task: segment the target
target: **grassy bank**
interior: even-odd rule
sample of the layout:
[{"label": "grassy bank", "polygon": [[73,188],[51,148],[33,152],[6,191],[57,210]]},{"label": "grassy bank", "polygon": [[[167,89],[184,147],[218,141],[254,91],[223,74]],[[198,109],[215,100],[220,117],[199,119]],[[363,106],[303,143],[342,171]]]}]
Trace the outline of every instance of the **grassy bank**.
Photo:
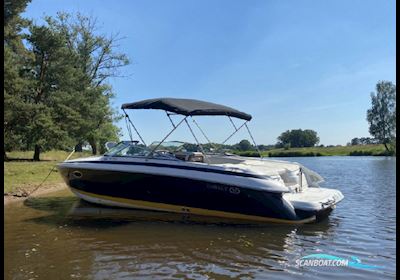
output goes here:
[{"label": "grassy bank", "polygon": [[[262,155],[266,157],[275,157],[316,156],[382,156],[387,155],[384,145],[378,144],[380,145],[365,145],[345,146],[323,147],[294,148],[291,148],[286,150],[282,148],[278,149],[274,149],[262,152]],[[258,156],[258,153],[254,151],[245,151],[243,152],[235,152],[236,154],[244,156]]]},{"label": "grassy bank", "polygon": [[[13,161],[4,162],[4,193],[16,191],[17,187],[27,189],[33,188],[42,182],[53,167],[58,163],[66,159],[69,154],[68,152],[60,151],[50,151],[42,154],[41,157],[42,161],[38,162],[13,160],[15,159],[32,159],[33,155],[33,152],[11,152],[6,155]],[[63,181],[56,169],[46,181],[46,184],[62,183]],[[83,153],[74,153],[71,158],[77,158],[86,156],[90,156],[90,153],[85,152]]]}]

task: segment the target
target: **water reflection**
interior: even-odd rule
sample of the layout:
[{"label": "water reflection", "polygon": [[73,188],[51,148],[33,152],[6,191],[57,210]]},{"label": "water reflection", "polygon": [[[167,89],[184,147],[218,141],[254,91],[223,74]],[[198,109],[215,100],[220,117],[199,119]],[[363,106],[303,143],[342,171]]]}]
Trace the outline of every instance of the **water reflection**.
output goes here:
[{"label": "water reflection", "polygon": [[[85,270],[86,276],[104,278],[121,278],[129,272],[130,277],[178,277],[189,274],[196,278],[206,275],[240,277],[244,274],[250,277],[270,271],[290,272],[295,258],[302,255],[312,247],[317,247],[320,241],[333,235],[339,221],[334,219],[328,219],[316,224],[300,225],[256,224],[223,219],[148,211],[101,207],[69,197],[50,197],[46,198],[31,198],[24,203],[26,207],[41,211],[42,215],[25,219],[30,224],[46,225],[50,228],[65,229],[58,232],[59,238],[65,239],[62,255],[70,255],[69,261],[80,267],[80,276]],[[48,245],[54,251],[53,245],[51,241]]]}]

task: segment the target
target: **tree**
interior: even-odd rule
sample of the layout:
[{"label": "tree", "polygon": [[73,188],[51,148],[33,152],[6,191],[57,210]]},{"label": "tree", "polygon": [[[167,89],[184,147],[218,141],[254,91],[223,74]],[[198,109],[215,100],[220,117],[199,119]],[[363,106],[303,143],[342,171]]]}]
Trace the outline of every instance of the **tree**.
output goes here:
[{"label": "tree", "polygon": [[[40,148],[59,146],[68,138],[60,122],[56,122],[58,111],[54,108],[57,103],[52,93],[61,88],[63,81],[70,81],[67,87],[74,84],[68,76],[68,58],[62,52],[63,47],[62,38],[53,32],[49,28],[36,26],[29,21],[21,18],[19,14],[23,11],[29,1],[18,0],[14,1],[6,1],[4,7],[5,13],[4,26],[5,34],[4,42],[5,50],[5,77],[4,100],[5,109],[4,114],[4,137],[5,151],[24,148],[28,149],[35,148],[34,160],[39,160]],[[22,33],[23,28],[29,28],[30,34]],[[21,43],[26,38],[26,44]]]},{"label": "tree", "polygon": [[246,151],[251,150],[253,149],[253,145],[251,145],[251,143],[247,140],[243,139],[245,140],[241,140],[237,145],[238,149],[241,151]]},{"label": "tree", "polygon": [[24,102],[24,94],[28,86],[25,80],[21,78],[20,71],[22,67],[18,57],[9,47],[5,46],[4,53],[4,93],[3,97],[4,99],[4,124],[3,128],[4,146],[4,155],[6,159],[6,155],[5,152],[20,148],[21,148],[22,139],[25,131],[25,125],[29,121],[29,117],[27,114],[27,108]]},{"label": "tree", "polygon": [[28,148],[34,148],[34,160],[39,160],[41,151],[53,148],[64,149],[73,145],[75,132],[79,126],[79,121],[82,119],[77,109],[81,107],[81,101],[79,89],[79,81],[83,74],[78,68],[74,67],[75,56],[68,51],[63,35],[58,32],[48,24],[41,26],[31,25],[27,39],[29,50],[33,53],[32,58],[27,61],[26,66],[27,71],[24,77],[30,84],[29,90],[26,97],[25,102],[29,107],[30,120],[26,124],[27,132],[24,139]]},{"label": "tree", "polygon": [[3,128],[4,146],[4,160],[7,160],[6,151],[20,148],[25,128],[24,125],[27,121],[27,117],[24,104],[23,92],[26,90],[27,84],[21,76],[24,67],[23,62],[29,54],[24,46],[22,42],[23,36],[20,31],[27,26],[29,22],[25,19],[21,18],[20,15],[25,9],[30,0],[4,1],[4,90],[3,94],[4,102],[4,124]]},{"label": "tree", "polygon": [[354,138],[351,140],[351,144],[352,146],[356,145],[360,145],[360,139],[358,138]]},{"label": "tree", "polygon": [[86,141],[90,143],[95,154],[98,146],[103,153],[104,142],[118,140],[119,130],[114,124],[121,116],[115,112],[110,103],[114,95],[111,87],[107,82],[109,77],[118,77],[120,68],[130,63],[127,56],[116,51],[117,44],[120,39],[117,35],[108,36],[97,33],[98,27],[95,19],[78,14],[74,16],[61,12],[55,17],[45,17],[45,24],[37,25],[19,16],[30,0],[17,0],[4,2],[4,48],[4,84],[4,159],[7,160],[6,151],[19,149],[34,150],[34,160],[39,160],[41,151],[49,149],[66,149]]},{"label": "tree", "polygon": [[262,145],[258,145],[258,149],[261,151],[266,151],[274,148],[274,145],[266,145],[260,144]]},{"label": "tree", "polygon": [[[34,149],[34,160],[39,160],[41,151],[54,148],[59,149],[65,149],[86,141],[90,142],[95,154],[99,144],[102,151],[102,144],[110,140],[117,140],[119,130],[114,124],[120,117],[111,106],[110,102],[114,95],[111,87],[107,82],[107,78],[119,76],[119,68],[130,63],[126,55],[116,52],[116,42],[121,38],[96,34],[96,20],[78,14],[76,18],[61,12],[56,18],[46,17],[44,25],[36,25],[27,21],[10,19],[21,12],[27,1],[16,0],[8,6],[5,4],[5,13],[10,15],[5,21],[5,27],[8,31],[4,41],[5,49],[5,78],[4,101],[5,108],[4,130],[5,150],[9,150],[21,148],[30,150]],[[28,29],[28,33],[20,34],[23,22]],[[16,22],[14,28],[10,22]],[[27,40],[22,45],[22,38]]]},{"label": "tree", "polygon": [[373,138],[367,137],[356,138],[358,137],[354,138],[353,138],[349,144],[350,145],[361,145],[378,144],[379,142],[379,140]]},{"label": "tree", "polygon": [[20,15],[26,8],[26,7],[31,0],[6,0],[4,3],[4,44],[12,48],[13,51],[18,52],[18,49],[24,48],[21,39],[21,30],[28,25],[29,21],[20,17]]},{"label": "tree", "polygon": [[371,100],[372,106],[367,112],[367,120],[370,126],[369,129],[370,134],[380,141],[380,143],[384,144],[386,151],[390,152],[389,149],[388,144],[395,139],[396,129],[396,86],[392,82],[386,81],[379,81],[376,86],[376,93],[372,92],[371,95]]},{"label": "tree", "polygon": [[[81,87],[80,91],[85,93],[87,106],[80,106],[81,109],[80,114],[84,116],[81,128],[77,134],[78,144],[86,140],[91,144],[93,154],[97,153],[97,145],[103,146],[101,144],[117,138],[118,130],[116,127],[112,128],[114,122],[121,118],[110,106],[110,100],[113,96],[111,87],[105,83],[109,77],[120,77],[120,68],[129,64],[129,58],[124,54],[116,51],[117,43],[122,39],[116,34],[108,36],[95,33],[98,28],[96,18],[87,17],[79,13],[75,16],[65,13],[58,13],[56,18],[49,18],[49,23],[56,30],[65,37],[67,46],[70,52],[76,54],[76,67],[84,74],[79,83]],[[106,126],[110,131],[105,131]]]},{"label": "tree", "polygon": [[287,147],[311,147],[315,145],[319,142],[319,137],[317,136],[317,132],[314,131],[309,129],[304,130],[298,129],[294,129],[296,130],[288,130],[284,132],[277,138],[278,140],[277,146],[282,147],[286,146]]}]

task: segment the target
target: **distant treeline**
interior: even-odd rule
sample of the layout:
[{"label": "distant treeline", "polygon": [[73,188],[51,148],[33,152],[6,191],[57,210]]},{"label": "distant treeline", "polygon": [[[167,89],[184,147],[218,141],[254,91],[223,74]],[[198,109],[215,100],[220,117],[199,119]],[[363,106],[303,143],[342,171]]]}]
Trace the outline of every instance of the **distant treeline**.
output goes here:
[{"label": "distant treeline", "polygon": [[367,137],[363,137],[359,138],[353,138],[350,143],[347,144],[352,146],[357,145],[364,145],[375,144],[379,144],[382,142],[378,139]]},{"label": "distant treeline", "polygon": [[[324,147],[296,148],[288,150],[282,149],[274,149],[267,151],[261,152],[262,157],[307,157],[330,156],[391,156],[395,153],[392,151],[386,151],[383,145],[359,145],[357,146],[340,146]],[[242,156],[251,157],[259,157],[259,153],[255,151],[238,151],[232,151],[232,153]]]}]

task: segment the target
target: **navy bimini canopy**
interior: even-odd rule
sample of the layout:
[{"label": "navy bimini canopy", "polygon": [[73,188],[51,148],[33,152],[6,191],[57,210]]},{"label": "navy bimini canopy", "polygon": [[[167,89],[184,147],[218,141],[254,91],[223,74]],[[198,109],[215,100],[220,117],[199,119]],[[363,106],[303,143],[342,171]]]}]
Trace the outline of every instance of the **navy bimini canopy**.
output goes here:
[{"label": "navy bimini canopy", "polygon": [[126,103],[122,105],[121,109],[159,109],[178,114],[189,116],[204,115],[202,116],[220,115],[234,117],[248,121],[251,121],[252,116],[243,112],[237,110],[230,107],[212,103],[198,100],[190,99],[166,98],[156,98],[154,99],[149,99],[131,103]]}]

